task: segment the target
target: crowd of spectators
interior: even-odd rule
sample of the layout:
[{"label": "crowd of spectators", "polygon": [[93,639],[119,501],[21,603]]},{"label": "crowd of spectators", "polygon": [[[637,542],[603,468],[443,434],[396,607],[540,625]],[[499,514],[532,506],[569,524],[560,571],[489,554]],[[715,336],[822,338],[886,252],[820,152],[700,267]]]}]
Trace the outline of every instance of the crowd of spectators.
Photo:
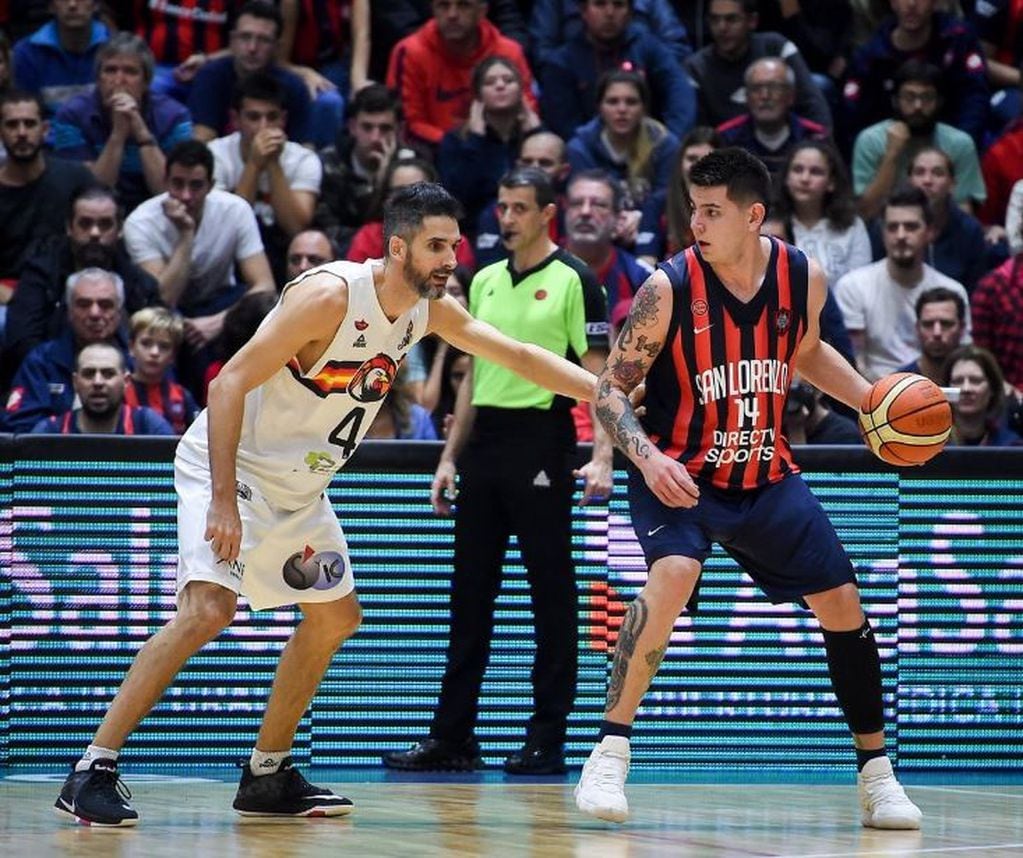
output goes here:
[{"label": "crowd of spectators", "polygon": [[[389,191],[422,179],[442,182],[464,205],[463,240],[449,290],[466,299],[474,272],[509,256],[494,207],[501,177],[514,166],[538,167],[550,177],[558,199],[549,238],[582,260],[604,288],[612,331],[622,322],[638,286],[660,260],[691,245],[685,179],[694,161],[717,146],[744,146],[769,166],[776,196],[763,231],[794,243],[821,264],[831,285],[822,333],[870,378],[907,367],[964,391],[955,408],[957,444],[1017,444],[1023,385],[1023,126],[1021,88],[1023,5],[1009,0],[521,0],[182,0],[176,3],[27,0],[0,8],[0,431],[181,433],[204,401],[206,383],[251,334],[287,280],[331,259],[362,260],[383,254],[381,210]],[[397,396],[371,437],[444,438],[467,357],[427,340],[405,362]],[[818,393],[800,388],[786,424],[800,441],[854,437]],[[580,439],[591,432],[583,409],[576,416]]]}]

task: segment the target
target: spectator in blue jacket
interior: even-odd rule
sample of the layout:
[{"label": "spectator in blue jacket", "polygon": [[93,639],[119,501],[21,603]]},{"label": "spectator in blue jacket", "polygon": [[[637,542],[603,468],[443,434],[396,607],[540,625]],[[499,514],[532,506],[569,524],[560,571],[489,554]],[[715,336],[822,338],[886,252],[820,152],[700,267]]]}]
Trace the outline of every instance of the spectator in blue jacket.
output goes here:
[{"label": "spectator in blue jacket", "polygon": [[483,60],[474,68],[471,79],[473,96],[468,119],[458,128],[446,133],[442,139],[437,157],[437,167],[442,183],[463,204],[466,224],[475,225],[482,208],[495,197],[500,178],[512,167],[523,136],[540,126],[540,119],[523,98],[523,81],[518,68],[507,58],[495,55]]},{"label": "spectator in blue jacket", "polygon": [[30,35],[18,41],[14,47],[14,77],[20,89],[38,94],[43,101],[48,116],[53,115],[59,105],[75,94],[91,89],[94,78],[95,57],[100,46],[110,35],[106,26],[93,18],[97,8],[97,0],[51,0],[55,18]]},{"label": "spectator in blue jacket", "polygon": [[[581,0],[536,0],[533,5],[529,26],[531,53],[536,67],[542,66],[557,49],[584,30],[580,14]],[[680,64],[692,51],[688,33],[670,0],[632,0],[632,22],[660,40]],[[596,5],[628,7],[630,0],[604,0]]]},{"label": "spectator in blue jacket", "polygon": [[92,91],[74,96],[59,108],[52,124],[55,154],[65,158],[85,162],[99,181],[116,189],[121,203],[128,214],[147,198],[164,191],[165,156],[176,144],[192,137],[191,117],[185,107],[168,96],[150,92],[155,64],[153,53],[140,36],[126,32],[114,34],[98,51],[96,61],[96,88]]},{"label": "spectator in blue jacket", "polygon": [[894,15],[885,19],[873,36],[854,53],[844,91],[845,110],[850,129],[855,131],[888,118],[897,72],[904,62],[912,59],[933,64],[941,70],[940,91],[944,105],[938,119],[969,133],[980,152],[984,147],[984,132],[987,121],[989,93],[985,58],[981,44],[968,23],[959,17],[934,10],[936,0],[890,0]]},{"label": "spectator in blue jacket", "polygon": [[600,168],[620,180],[627,191],[626,209],[640,210],[650,195],[666,191],[679,141],[677,137],[663,125],[647,115],[649,95],[644,78],[635,71],[618,70],[609,72],[601,79],[597,93],[599,111],[596,118],[582,126],[568,144],[568,159],[573,171]]},{"label": "spectator in blue jacket", "polygon": [[607,0],[582,0],[579,8],[584,30],[554,52],[538,74],[542,85],[541,111],[545,124],[564,139],[569,139],[577,128],[593,117],[599,101],[598,82],[606,72],[617,69],[631,70],[645,77],[650,95],[647,106],[648,114],[660,120],[677,136],[681,136],[693,125],[696,113],[695,93],[686,76],[680,72],[677,60],[657,38],[630,22],[631,0],[624,4]]},{"label": "spectator in blue jacket", "polygon": [[66,290],[70,327],[54,339],[45,341],[30,351],[15,374],[3,417],[3,430],[13,432],[28,432],[44,418],[65,412],[72,407],[74,396],[72,380],[77,352],[86,345],[97,343],[109,343],[124,350],[126,344],[120,340],[120,327],[124,302],[124,283],[117,274],[97,268],[86,268],[73,274],[68,278]]},{"label": "spectator in blue jacket", "polygon": [[64,434],[171,435],[175,434],[169,423],[157,412],[147,407],[126,405],[124,399],[128,376],[123,353],[115,346],[104,343],[93,343],[82,348],[76,357],[72,380],[74,390],[80,406],[38,421],[32,429],[33,433]]}]

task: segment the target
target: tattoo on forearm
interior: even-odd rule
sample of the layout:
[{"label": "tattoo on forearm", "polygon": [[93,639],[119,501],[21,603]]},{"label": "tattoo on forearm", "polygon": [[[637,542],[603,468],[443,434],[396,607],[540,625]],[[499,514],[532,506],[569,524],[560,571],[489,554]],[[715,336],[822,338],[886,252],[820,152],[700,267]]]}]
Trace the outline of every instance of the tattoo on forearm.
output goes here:
[{"label": "tattoo on forearm", "polygon": [[632,657],[635,652],[636,645],[646,626],[649,616],[649,609],[641,594],[631,604],[623,621],[615,649],[605,712],[609,712],[617,706],[620,701]]},{"label": "tattoo on forearm", "polygon": [[618,356],[610,368],[611,377],[626,391],[630,391],[642,381],[648,368],[640,359],[627,361]]},{"label": "tattoo on forearm", "polygon": [[627,455],[635,454],[638,458],[647,459],[652,455],[652,448],[625,394],[608,384],[605,392],[603,384],[593,411],[604,428],[613,445]]}]

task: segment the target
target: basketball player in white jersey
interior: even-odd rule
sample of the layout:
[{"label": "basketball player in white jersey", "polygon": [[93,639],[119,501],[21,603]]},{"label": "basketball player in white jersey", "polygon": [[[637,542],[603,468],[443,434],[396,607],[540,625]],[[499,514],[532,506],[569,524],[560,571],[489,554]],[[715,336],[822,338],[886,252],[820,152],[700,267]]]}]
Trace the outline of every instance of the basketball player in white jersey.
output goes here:
[{"label": "basketball player in white jersey", "polygon": [[255,610],[297,603],[304,616],[282,653],[253,754],[243,772],[233,807],[245,816],[335,816],[352,811],[352,801],[308,783],[292,765],[290,751],[294,733],[337,647],[357,629],[361,618],[344,536],[324,493],[332,477],[356,449],[393,382],[397,366],[416,340],[434,332],[457,348],[509,367],[537,384],[575,399],[592,400],[596,379],[592,374],[537,346],[519,343],[469,315],[445,290],[459,240],[459,204],[438,184],[420,183],[397,191],[385,209],[384,229],[387,258],[363,263],[334,262],[309,271],[290,283],[251,341],[231,358],[209,388],[209,405],[181,439],[175,461],[175,485],[179,498],[178,611],[141,649],[88,749],[68,777],[54,808],[81,823],[102,826],[131,826],[139,820],[117,771],[117,755],[129,734],[160,698],[189,657],[230,624],[241,592]]}]

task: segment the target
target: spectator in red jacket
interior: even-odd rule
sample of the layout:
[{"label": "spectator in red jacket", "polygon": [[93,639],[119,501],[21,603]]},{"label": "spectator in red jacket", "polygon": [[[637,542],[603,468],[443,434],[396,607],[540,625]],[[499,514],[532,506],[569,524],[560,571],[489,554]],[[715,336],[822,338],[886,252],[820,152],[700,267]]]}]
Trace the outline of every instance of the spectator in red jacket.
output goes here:
[{"label": "spectator in red jacket", "polygon": [[467,119],[473,96],[471,85],[472,70],[482,59],[494,55],[510,58],[521,74],[524,94],[531,110],[537,107],[532,91],[533,78],[521,46],[512,40],[501,35],[499,30],[485,18],[487,4],[481,0],[432,0],[433,19],[396,44],[390,57],[386,83],[401,94],[409,134],[435,146],[446,133]]}]

